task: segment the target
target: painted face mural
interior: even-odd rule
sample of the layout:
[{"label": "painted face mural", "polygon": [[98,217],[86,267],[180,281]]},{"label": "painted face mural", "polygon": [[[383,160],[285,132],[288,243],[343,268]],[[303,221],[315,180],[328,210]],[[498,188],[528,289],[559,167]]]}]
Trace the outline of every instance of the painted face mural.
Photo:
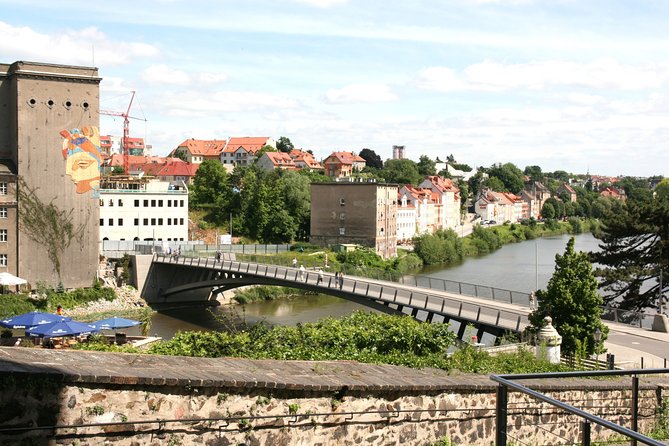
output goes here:
[{"label": "painted face mural", "polygon": [[82,194],[92,190],[94,198],[98,196],[98,192],[100,179],[100,166],[101,162],[100,145],[100,138],[98,128],[92,126],[79,129],[73,129],[70,131],[64,130],[60,132],[64,139],[63,141],[62,154],[66,162],[66,174],[69,175],[76,186],[76,192]]}]

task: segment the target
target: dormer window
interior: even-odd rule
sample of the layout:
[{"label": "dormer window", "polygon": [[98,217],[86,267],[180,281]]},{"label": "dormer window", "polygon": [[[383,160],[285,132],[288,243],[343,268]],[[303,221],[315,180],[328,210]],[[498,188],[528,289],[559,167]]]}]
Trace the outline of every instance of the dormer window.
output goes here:
[{"label": "dormer window", "polygon": [[344,198],[340,198],[340,206],[345,206],[345,200]]}]

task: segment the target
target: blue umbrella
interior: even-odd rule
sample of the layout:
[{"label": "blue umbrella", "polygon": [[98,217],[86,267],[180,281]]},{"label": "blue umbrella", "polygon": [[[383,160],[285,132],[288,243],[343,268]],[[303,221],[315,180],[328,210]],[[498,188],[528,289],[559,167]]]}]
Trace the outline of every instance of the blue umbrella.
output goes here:
[{"label": "blue umbrella", "polygon": [[14,329],[21,328],[28,328],[40,325],[48,324],[54,322],[60,321],[64,319],[69,320],[71,318],[65,318],[62,316],[50,313],[46,313],[35,311],[11,317],[0,321],[0,325],[5,327]]},{"label": "blue umbrella", "polygon": [[52,337],[73,336],[83,334],[87,334],[98,331],[94,326],[76,321],[68,320],[63,320],[56,322],[33,327],[26,330],[26,334],[33,336]]},{"label": "blue umbrella", "polygon": [[142,322],[134,320],[118,317],[113,317],[105,319],[90,323],[99,330],[111,330],[130,327],[139,325]]}]

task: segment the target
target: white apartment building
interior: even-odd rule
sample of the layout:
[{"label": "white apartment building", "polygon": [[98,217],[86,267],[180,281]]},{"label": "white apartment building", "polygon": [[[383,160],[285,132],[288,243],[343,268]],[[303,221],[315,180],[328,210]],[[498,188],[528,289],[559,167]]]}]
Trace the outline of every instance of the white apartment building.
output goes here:
[{"label": "white apartment building", "polygon": [[134,177],[111,177],[102,180],[99,194],[100,204],[99,240],[127,240],[144,241],[148,240],[169,241],[188,241],[188,190],[183,182],[177,185],[155,179]]}]

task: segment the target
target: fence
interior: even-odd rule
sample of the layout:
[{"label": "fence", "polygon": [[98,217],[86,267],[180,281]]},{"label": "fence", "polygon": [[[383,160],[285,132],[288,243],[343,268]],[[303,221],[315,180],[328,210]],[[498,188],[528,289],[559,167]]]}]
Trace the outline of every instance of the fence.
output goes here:
[{"label": "fence", "polygon": [[[590,446],[593,434],[597,435],[599,440],[614,440],[622,445],[621,436],[635,446],[639,442],[650,445],[661,446],[666,444],[639,433],[640,420],[644,420],[647,428],[651,423],[654,429],[667,429],[667,414],[652,408],[659,406],[664,408],[664,401],[660,395],[660,404],[645,404],[641,396],[639,384],[639,375],[662,374],[669,374],[669,369],[652,369],[623,371],[615,370],[512,375],[491,375],[491,379],[499,383],[496,401],[496,446],[505,446],[510,437],[514,443],[525,444],[531,440],[533,444],[580,444]],[[624,399],[628,399],[629,410],[612,410],[610,406],[591,397],[586,401],[576,397],[571,401],[565,402],[541,393],[514,381],[530,379],[536,380],[545,379],[596,377],[608,377],[610,376],[630,376],[632,380],[630,395],[620,395]],[[509,399],[510,390],[529,396],[528,401],[511,403]],[[536,425],[536,431],[531,439],[523,436],[520,428],[530,424]],[[548,414],[553,418],[560,417],[559,425],[560,429],[555,429],[551,419]],[[622,421],[629,422],[630,428],[622,426]],[[658,397],[651,395],[643,397],[649,400]],[[609,419],[619,420],[617,424]],[[536,399],[541,403],[533,403]],[[513,418],[511,424],[509,418]]]}]

